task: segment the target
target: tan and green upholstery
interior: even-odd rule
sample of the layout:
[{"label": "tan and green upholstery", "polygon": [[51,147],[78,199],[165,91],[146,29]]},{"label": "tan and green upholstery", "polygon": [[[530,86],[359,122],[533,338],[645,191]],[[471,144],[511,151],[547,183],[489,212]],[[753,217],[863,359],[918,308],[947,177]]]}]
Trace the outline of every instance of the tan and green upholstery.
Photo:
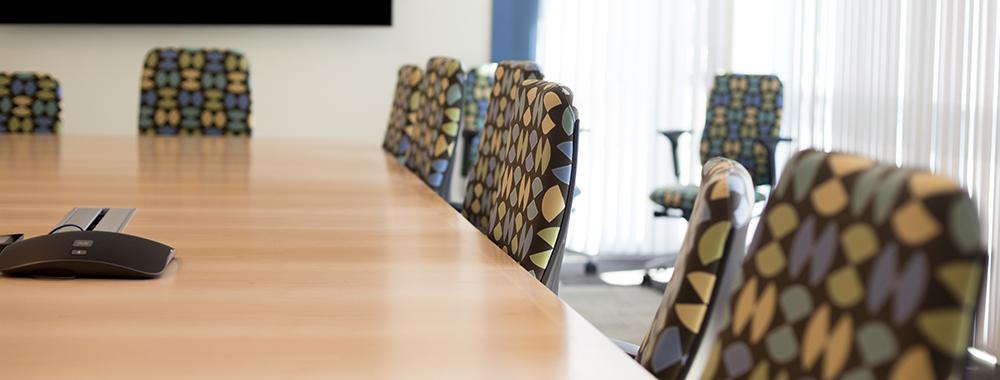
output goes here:
[{"label": "tan and green upholstery", "polygon": [[58,133],[61,126],[60,115],[61,107],[60,102],[61,98],[59,82],[49,74],[32,72],[0,72],[0,133],[51,134]]},{"label": "tan and green upholstery", "polygon": [[537,65],[529,61],[504,61],[499,63],[494,75],[494,82],[488,103],[487,113],[485,119],[474,169],[468,176],[462,213],[470,222],[484,233],[488,233],[490,226],[490,212],[496,208],[495,200],[504,160],[500,152],[507,152],[509,144],[509,130],[515,119],[515,104],[521,89],[521,82],[528,79],[539,80],[543,79],[542,73]]},{"label": "tan and green upholstery", "polygon": [[[774,184],[774,150],[779,138],[782,103],[782,82],[774,75],[724,74],[716,77],[711,92],[707,108],[706,120],[700,146],[700,154],[703,163],[714,157],[725,157],[736,161],[746,168],[750,174],[755,186],[770,186]],[[676,185],[656,189],[651,193],[650,199],[665,209],[677,209],[686,219],[690,214],[697,188],[690,185]],[[671,140],[675,174],[679,176],[677,147],[679,134],[675,132],[664,133]],[[763,201],[764,194],[756,193],[755,198]]]},{"label": "tan and green upholstery", "polygon": [[528,80],[521,83],[514,109],[514,118],[509,128],[502,132],[500,147],[496,175],[498,186],[491,203],[494,207],[489,212],[488,237],[553,291],[558,290],[558,273],[561,263],[570,213],[576,170],[576,150],[579,125],[571,91],[562,85],[546,81]]},{"label": "tan and green upholstery", "polygon": [[420,91],[419,87],[423,77],[423,71],[416,65],[404,65],[398,71],[398,76],[389,120],[382,146],[384,150],[402,161],[405,157],[410,148],[418,119],[417,115],[420,109]]},{"label": "tan and green upholstery", "polygon": [[[655,189],[650,195],[650,199],[664,208],[681,210],[685,219],[689,218],[688,214],[693,208],[695,200],[699,190],[699,186],[672,186]],[[765,196],[761,192],[754,190],[754,199],[756,203],[765,200]]]},{"label": "tan and green upholstery", "polygon": [[959,378],[970,337],[986,261],[976,209],[967,192],[950,180],[922,170],[896,168],[853,155],[806,150],[796,155],[786,166],[783,177],[766,206],[741,271],[742,277],[725,313],[712,314],[709,330],[718,333],[718,340],[696,354],[705,360],[701,379],[753,378],[770,379],[881,379],[898,380]]},{"label": "tan and green upholstery", "polygon": [[719,157],[709,160],[703,167],[702,182],[694,204],[688,230],[674,268],[673,279],[669,282],[651,328],[639,348],[636,358],[644,367],[660,379],[682,379],[696,348],[705,338],[705,317],[711,308],[725,303],[729,296],[716,286],[717,279],[725,275],[732,276],[739,268],[745,249],[745,239],[753,205],[753,186],[747,171],[735,161]]},{"label": "tan and green upholstery", "polygon": [[251,132],[250,114],[251,104],[248,65],[246,57],[240,52],[223,49],[155,48],[146,55],[141,80],[139,127],[141,133],[157,135],[203,135],[207,136],[238,135],[250,136]]},{"label": "tan and green upholstery", "polygon": [[454,159],[454,149],[463,115],[463,84],[464,74],[460,62],[456,59],[444,57],[433,57],[428,61],[420,90],[420,109],[414,141],[405,159],[406,165],[426,182],[433,189],[447,200],[450,177]]},{"label": "tan and green upholstery", "polygon": [[463,126],[463,137],[465,142],[463,152],[462,175],[467,176],[477,158],[480,133],[484,128],[488,105],[495,78],[496,63],[482,65],[468,73],[465,83],[465,118]]}]

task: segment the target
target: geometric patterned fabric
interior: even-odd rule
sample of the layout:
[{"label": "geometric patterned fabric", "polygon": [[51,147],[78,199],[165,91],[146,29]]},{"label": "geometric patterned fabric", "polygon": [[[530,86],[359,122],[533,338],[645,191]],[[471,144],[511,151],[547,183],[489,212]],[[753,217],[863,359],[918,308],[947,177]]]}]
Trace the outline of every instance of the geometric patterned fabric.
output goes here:
[{"label": "geometric patterned fabric", "polygon": [[522,82],[529,79],[540,80],[544,78],[537,65],[529,61],[504,61],[499,63],[494,75],[495,80],[490,95],[483,129],[479,136],[482,142],[479,146],[477,156],[472,172],[468,175],[462,211],[463,216],[486,235],[490,231],[490,211],[496,208],[493,201],[497,196],[499,174],[506,157],[501,158],[501,152],[507,152],[510,142],[509,128],[515,121],[515,105],[521,89]]},{"label": "geometric patterned fabric", "polygon": [[410,148],[412,137],[416,130],[417,116],[420,109],[419,105],[420,97],[419,87],[423,76],[423,71],[416,65],[403,65],[398,71],[398,76],[388,125],[382,146],[385,151],[393,155],[399,160],[403,161]]},{"label": "geometric patterned fabric", "polygon": [[487,108],[494,81],[494,75],[498,64],[492,63],[482,65],[473,70],[468,73],[465,84],[465,117],[464,130],[472,132],[480,132],[484,127]]},{"label": "geometric patterned fabric", "polygon": [[54,134],[58,132],[61,126],[60,115],[60,101],[61,97],[59,84],[57,80],[48,74],[31,72],[0,72],[0,133],[17,133]]},{"label": "geometric patterned fabric", "polygon": [[778,138],[780,131],[780,121],[782,109],[782,84],[779,78],[773,75],[724,74],[716,77],[711,93],[707,111],[705,128],[702,135],[700,151],[703,163],[713,157],[722,156],[736,161],[746,168],[754,182],[755,186],[772,185],[773,156],[768,147],[760,138]]},{"label": "geometric patterned fabric", "polygon": [[514,106],[514,118],[509,128],[499,131],[497,150],[498,161],[494,171],[498,186],[490,203],[493,207],[488,212],[488,237],[514,259],[551,289],[556,289],[558,265],[552,263],[561,259],[570,212],[576,171],[576,145],[579,125],[576,110],[572,104],[573,96],[569,89],[556,83],[534,80],[522,81]]},{"label": "geometric patterned fabric", "polygon": [[743,257],[747,228],[754,202],[750,193],[753,187],[748,172],[734,161],[719,157],[709,160],[703,167],[702,182],[697,196],[687,232],[674,267],[673,280],[669,282],[651,328],[641,344],[636,359],[659,379],[680,379],[690,363],[689,359],[705,335],[703,327],[707,311],[727,301],[727,294],[721,293],[716,285],[717,279],[726,274],[738,270]]},{"label": "geometric patterned fabric", "polygon": [[467,176],[477,156],[480,134],[484,127],[490,94],[494,83],[494,74],[498,64],[492,63],[482,65],[468,73],[465,83],[465,109],[464,134],[467,138],[463,156],[462,171],[463,176]]},{"label": "geometric patterned fabric", "polygon": [[666,208],[679,209],[683,211],[689,211],[693,210],[694,203],[698,193],[699,187],[692,185],[678,185],[659,188],[655,189],[650,195],[650,200]]},{"label": "geometric patterned fabric", "polygon": [[447,195],[456,139],[462,121],[463,105],[463,85],[464,75],[460,61],[445,57],[433,57],[428,61],[423,80],[420,86],[420,107],[417,117],[417,126],[409,153],[405,159],[406,165],[427,183],[434,190],[447,199]]},{"label": "geometric patterned fabric", "polygon": [[937,379],[960,377],[981,287],[986,255],[981,241],[976,209],[967,192],[945,177],[920,170],[897,168],[853,155],[806,150],[796,155],[787,165],[780,183],[768,202],[742,268],[742,282],[733,293],[727,318],[720,320],[718,341],[704,352],[707,358],[702,379],[748,378]]},{"label": "geometric patterned fabric", "polygon": [[[694,202],[699,190],[699,186],[689,185],[680,185],[676,186],[669,186],[656,189],[649,197],[654,202],[665,208],[685,210],[693,210]],[[759,202],[766,199],[763,194],[755,190],[754,195],[755,202]]]},{"label": "geometric patterned fabric", "polygon": [[243,54],[232,50],[217,49],[167,48],[154,48],[146,55],[141,82],[139,128],[141,133],[159,135],[201,135],[210,136],[251,134],[250,113],[250,94],[248,62]]},{"label": "geometric patterned fabric", "polygon": [[[769,75],[724,74],[715,77],[708,102],[705,124],[700,145],[702,163],[713,157],[725,157],[736,161],[746,168],[750,174],[755,186],[773,185],[774,150],[768,143],[779,136],[782,107],[782,83],[778,77]],[[668,208],[679,208],[685,216],[690,213],[695,189],[683,189],[684,185],[655,189],[649,197],[656,203]]]}]

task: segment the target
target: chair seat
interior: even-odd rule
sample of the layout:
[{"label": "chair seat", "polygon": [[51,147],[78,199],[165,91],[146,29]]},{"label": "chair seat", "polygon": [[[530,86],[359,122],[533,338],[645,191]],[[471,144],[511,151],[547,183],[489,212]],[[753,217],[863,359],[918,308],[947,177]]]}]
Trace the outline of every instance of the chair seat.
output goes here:
[{"label": "chair seat", "polygon": [[[698,186],[690,185],[678,185],[674,186],[668,186],[655,189],[650,195],[650,199],[655,203],[667,209],[680,209],[686,216],[692,211],[694,202],[698,192]],[[766,199],[763,193],[756,190],[754,191],[755,203],[760,202]]]}]

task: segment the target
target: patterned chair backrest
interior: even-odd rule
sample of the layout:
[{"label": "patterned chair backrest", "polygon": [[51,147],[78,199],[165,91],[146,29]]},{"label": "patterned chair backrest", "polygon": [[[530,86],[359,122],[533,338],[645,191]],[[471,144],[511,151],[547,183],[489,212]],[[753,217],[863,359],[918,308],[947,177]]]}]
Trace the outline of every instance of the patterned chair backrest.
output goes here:
[{"label": "patterned chair backrest", "polygon": [[480,66],[468,73],[465,83],[465,117],[463,128],[466,133],[465,145],[463,149],[462,176],[467,176],[478,155],[478,147],[480,140],[480,134],[484,127],[491,92],[493,87],[497,63],[488,63]]},{"label": "patterned chair backrest", "polygon": [[533,80],[521,81],[515,103],[508,106],[514,108],[514,117],[509,128],[500,131],[495,176],[498,186],[491,199],[492,208],[488,210],[488,237],[501,248],[551,289],[557,289],[557,272],[565,242],[576,172],[576,150],[579,125],[576,109],[572,106],[573,96],[569,89],[556,83]]},{"label": "patterned chair backrest", "polygon": [[489,99],[494,83],[497,64],[490,64],[482,65],[468,72],[464,85],[465,97],[464,129],[471,132],[477,132],[482,131],[484,127]]},{"label": "patterned chair backrest", "polygon": [[464,217],[484,233],[489,233],[489,213],[494,207],[493,200],[498,187],[498,182],[502,159],[497,152],[505,151],[509,142],[502,139],[515,119],[515,103],[521,89],[521,82],[528,79],[539,80],[544,79],[540,69],[535,63],[528,61],[503,61],[498,64],[494,77],[495,79],[489,99],[487,111],[483,129],[480,135],[480,143],[473,171],[468,177],[462,211]]},{"label": "patterned chair backrest", "polygon": [[139,127],[141,133],[160,135],[246,135],[251,135],[250,114],[251,106],[248,63],[246,57],[240,52],[222,49],[154,48],[146,54],[141,81]]},{"label": "patterned chair backrest", "polygon": [[772,173],[774,166],[766,143],[761,138],[775,138],[779,137],[782,106],[782,82],[774,75],[763,75],[726,74],[715,77],[708,103],[705,125],[701,141],[700,152],[703,163],[713,157],[724,157],[737,161],[748,170],[756,186],[765,185],[773,185],[775,173]]},{"label": "patterned chair backrest", "polygon": [[60,115],[61,107],[60,103],[61,97],[59,84],[57,80],[48,74],[31,72],[0,72],[0,133],[19,133],[52,134],[58,133],[61,126]]},{"label": "patterned chair backrest", "polygon": [[412,137],[416,130],[417,116],[420,109],[420,91],[419,87],[423,77],[423,70],[416,65],[404,65],[398,71],[398,76],[389,121],[383,143],[383,149],[387,152],[394,155],[397,159],[404,161],[412,143]]},{"label": "patterned chair backrest", "polygon": [[716,285],[721,277],[735,275],[743,258],[746,235],[754,201],[753,186],[747,171],[734,161],[716,156],[703,166],[702,179],[687,232],[674,267],[673,280],[669,282],[650,330],[640,346],[636,360],[661,380],[683,378],[691,357],[705,335],[703,326],[709,310],[725,303],[729,295]]},{"label": "patterned chair backrest", "polygon": [[980,292],[986,256],[982,243],[976,209],[967,192],[947,178],[924,171],[879,164],[858,156],[809,150],[798,153],[787,165],[780,183],[766,206],[743,266],[741,283],[723,315],[713,315],[708,329],[719,332],[718,340],[697,353],[706,360],[701,379],[756,378],[942,379],[960,377]]},{"label": "patterned chair backrest", "polygon": [[407,167],[414,171],[433,189],[447,199],[451,171],[453,164],[455,143],[462,120],[463,104],[463,86],[464,74],[460,62],[456,59],[444,57],[432,57],[427,64],[424,77],[420,87],[420,111],[418,115],[418,125],[408,157],[405,159]]}]

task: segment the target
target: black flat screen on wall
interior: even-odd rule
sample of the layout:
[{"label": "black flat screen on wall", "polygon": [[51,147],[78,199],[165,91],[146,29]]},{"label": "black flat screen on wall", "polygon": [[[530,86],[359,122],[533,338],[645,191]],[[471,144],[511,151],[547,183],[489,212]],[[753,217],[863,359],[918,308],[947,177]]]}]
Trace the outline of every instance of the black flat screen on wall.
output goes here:
[{"label": "black flat screen on wall", "polygon": [[158,25],[360,25],[391,26],[392,17],[392,0],[372,0],[325,2],[283,1],[272,2],[238,1],[165,2],[161,4],[154,0],[141,3],[141,8],[124,3],[111,3],[99,4],[87,2],[87,6],[75,5],[55,5],[42,10],[29,1],[14,1],[0,9],[0,24],[59,24]]}]

